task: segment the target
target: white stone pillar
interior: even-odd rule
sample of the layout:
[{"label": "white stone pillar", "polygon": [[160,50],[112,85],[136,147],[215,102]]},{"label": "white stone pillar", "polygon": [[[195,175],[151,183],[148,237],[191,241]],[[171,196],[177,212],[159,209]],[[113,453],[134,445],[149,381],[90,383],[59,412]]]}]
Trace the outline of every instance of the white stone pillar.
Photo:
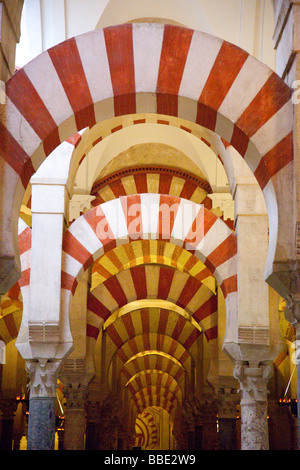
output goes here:
[{"label": "white stone pillar", "polygon": [[241,399],[240,403],[241,409],[241,450],[269,450],[268,425],[267,411],[268,409],[268,401],[267,397],[268,393],[267,384],[272,374],[272,364],[260,365],[255,364],[251,365],[236,362],[234,371],[234,375],[239,381],[240,385]]},{"label": "white stone pillar", "polygon": [[71,155],[70,144],[64,142],[54,151],[46,159],[31,179],[32,244],[31,249],[30,282],[28,306],[28,342],[24,344],[19,344],[18,348],[24,359],[39,358],[49,359],[53,358],[62,359],[69,351],[72,346],[72,341],[68,319],[61,315],[61,283],[62,249],[63,234],[65,226],[68,222],[68,209],[70,196],[69,181],[69,170]]},{"label": "white stone pillar", "polygon": [[[259,341],[262,344],[269,344],[269,299],[268,286],[264,279],[268,248],[268,219],[267,212],[262,192],[253,175],[244,175],[239,171],[236,176],[236,183],[234,196],[235,206],[235,224],[238,248],[238,341],[244,343],[249,341],[254,343]],[[240,161],[234,161],[238,171],[241,165]],[[248,356],[246,360],[251,359]]]},{"label": "white stone pillar", "polygon": [[293,224],[282,221],[281,232],[289,244],[289,248],[294,251],[285,258],[290,261],[282,263],[277,263],[274,282],[274,288],[285,298],[287,306],[285,313],[287,320],[291,322],[296,330],[296,349],[295,358],[297,366],[297,391],[298,413],[298,447],[300,448],[300,345],[300,248],[300,187],[299,183],[300,171],[300,5],[298,0],[274,0],[275,10],[275,19],[273,40],[276,51],[276,71],[294,91],[291,99],[294,106],[294,127],[293,131],[294,157],[292,164],[288,166],[290,173],[286,173],[286,177],[290,179],[290,194],[285,194],[284,202],[287,208],[295,210]]},{"label": "white stone pillar", "polygon": [[238,292],[237,321],[231,323],[231,342],[227,342],[225,337],[224,348],[235,364],[234,377],[239,380],[241,393],[241,448],[251,450],[268,449],[267,394],[268,396],[267,384],[272,372],[272,362],[281,350],[281,345],[274,341],[274,324],[271,329],[269,314],[269,288],[265,280],[265,271],[267,262],[268,246],[268,216],[262,192],[255,178],[240,156],[231,148],[231,161],[228,160],[227,165],[231,164],[231,175],[229,179],[235,203],[235,224],[238,247],[237,259],[238,275]]},{"label": "white stone pillar", "polygon": [[28,313],[23,326],[24,333],[21,340],[16,345],[19,351],[26,362],[26,367],[30,380],[29,420],[28,429],[28,448],[36,450],[54,450],[56,393],[57,383],[57,376],[61,367],[62,359],[69,353],[73,343],[68,319],[61,314],[61,278],[63,234],[68,211],[69,193],[67,188],[70,156],[64,159],[63,149],[58,149],[49,156],[31,179],[32,196],[31,201],[32,223],[32,236],[30,270],[30,281],[28,297],[24,300],[24,307]]},{"label": "white stone pillar", "polygon": [[41,179],[34,177],[32,181],[32,239],[30,276],[29,309],[28,319],[29,339],[32,357],[45,358],[63,357],[67,352],[70,346],[62,341],[63,332],[60,314],[61,285],[62,242],[63,236],[65,208],[67,197],[65,183],[54,179],[50,180]]}]

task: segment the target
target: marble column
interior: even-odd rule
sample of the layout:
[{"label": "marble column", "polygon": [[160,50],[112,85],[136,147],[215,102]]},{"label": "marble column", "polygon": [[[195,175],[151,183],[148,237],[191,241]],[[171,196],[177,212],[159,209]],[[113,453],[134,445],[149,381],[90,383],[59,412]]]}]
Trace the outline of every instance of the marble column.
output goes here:
[{"label": "marble column", "polygon": [[57,377],[61,367],[61,361],[39,361],[26,361],[26,369],[28,373],[30,381],[29,386],[30,391],[29,402],[29,414],[28,427],[27,450],[54,450],[55,438],[56,399]]},{"label": "marble column", "polygon": [[269,364],[252,366],[247,364],[235,363],[234,374],[235,378],[239,380],[241,396],[240,407],[241,405],[241,450],[269,450],[268,424],[267,414],[268,406],[268,402],[267,398],[268,392],[267,385],[272,373],[272,366]]},{"label": "marble column", "polygon": [[84,450],[85,446],[85,435],[86,417],[85,404],[87,393],[87,385],[79,382],[72,382],[74,383],[69,383],[64,388],[64,394],[66,398],[66,415],[64,431],[64,450]]},{"label": "marble column", "polygon": [[0,397],[0,409],[2,413],[1,430],[0,450],[12,450],[14,419],[15,413],[17,409],[17,402],[15,398],[8,398]]},{"label": "marble column", "polygon": [[[89,373],[86,368],[86,362],[85,357],[77,357],[72,352],[69,357],[64,360],[62,371],[59,378],[63,384],[63,392],[66,399],[66,412],[64,430],[64,450],[85,450],[86,417],[86,403],[88,395],[88,385],[92,377],[92,373]],[[75,346],[79,346],[78,338],[74,341]]]}]

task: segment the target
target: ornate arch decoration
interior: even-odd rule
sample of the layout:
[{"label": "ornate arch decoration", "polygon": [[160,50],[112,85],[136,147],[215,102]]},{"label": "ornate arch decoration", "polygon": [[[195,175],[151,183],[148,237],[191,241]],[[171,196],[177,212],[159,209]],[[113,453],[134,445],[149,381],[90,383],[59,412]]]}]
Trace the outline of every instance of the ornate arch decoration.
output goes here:
[{"label": "ornate arch decoration", "polygon": [[215,277],[225,297],[227,314],[233,322],[236,315],[237,281],[237,268],[236,264],[237,244],[236,237],[223,221],[202,206],[186,200],[165,195],[144,194],[123,197],[107,202],[92,209],[77,219],[64,234],[62,271],[61,278],[63,307],[64,315],[68,316],[70,298],[74,294],[77,284],[77,278],[102,254],[121,243],[127,243],[136,239],[155,239],[165,240],[183,247],[188,251],[192,252],[196,258],[200,259]]},{"label": "ornate arch decoration", "polygon": [[94,263],[92,269],[92,289],[106,280],[122,271],[136,266],[152,264],[163,265],[191,275],[204,284],[215,293],[215,280],[207,267],[193,254],[182,247],[163,240],[146,239],[134,241],[120,245],[106,252],[98,259]]},{"label": "ornate arch decoration", "polygon": [[147,370],[161,371],[173,377],[183,391],[186,380],[186,376],[187,372],[181,364],[172,357],[159,353],[156,351],[149,351],[147,352],[132,358],[122,366],[120,376],[120,383],[121,387],[126,385],[133,376]]},{"label": "ornate arch decoration", "polygon": [[[122,377],[122,370],[126,369],[128,377],[130,369],[129,364],[134,361],[133,365],[138,365],[136,360],[142,352],[144,361],[140,360],[140,366],[144,365],[162,369],[163,364],[171,371],[176,372],[176,378],[182,377],[186,384],[186,391],[191,385],[187,372],[190,366],[197,362],[197,350],[196,343],[202,332],[186,318],[176,311],[158,307],[145,307],[135,309],[126,313],[108,325],[102,335],[102,341],[105,341],[106,348],[105,365],[101,372],[102,376],[107,378],[109,390],[115,386],[115,379],[120,385],[125,383]],[[160,359],[150,360],[153,353],[158,355]],[[181,365],[180,370],[175,366]]]},{"label": "ornate arch decoration", "polygon": [[[173,356],[172,352],[175,347],[178,348],[177,343],[185,351],[189,351],[189,356],[196,361],[195,353],[192,349],[193,344],[197,341],[201,333],[197,328],[179,314],[169,310],[161,308],[141,308],[123,315],[108,326],[105,331],[106,341],[106,358],[107,366],[110,367],[111,361],[115,354],[121,359],[123,364],[125,358],[124,354],[130,354],[130,357],[143,351],[156,350],[164,350],[165,341],[164,337],[170,338],[172,345],[167,346],[171,349],[164,352]],[[121,352],[122,348],[125,343],[127,343],[127,348],[125,352]],[[180,360],[176,357],[179,362],[183,362],[180,355]]]},{"label": "ornate arch decoration", "polygon": [[[217,296],[207,287],[195,278],[179,271],[161,266],[157,265],[140,265],[121,272],[105,281],[88,294],[87,303],[87,332],[95,338],[105,321],[122,307],[132,302],[143,299],[158,299],[171,302],[183,309],[198,323],[203,330],[208,341],[217,337]],[[157,283],[154,281],[158,279]]]},{"label": "ornate arch decoration", "polygon": [[[189,172],[181,170],[177,168],[160,165],[142,165],[140,166],[128,167],[110,174],[96,181],[95,181],[90,194],[96,198],[91,202],[91,206],[95,206],[112,199],[122,196],[133,194],[153,193],[156,192],[160,194],[168,194],[184,198],[189,200],[195,195],[192,202],[203,203],[207,209],[211,209],[212,203],[206,195],[213,192],[208,182],[197,176]],[[153,191],[154,186],[151,182],[151,175],[158,176],[155,182],[157,191]],[[180,189],[176,187],[178,194],[172,194],[173,184],[179,186],[178,181],[180,181]],[[149,179],[151,187],[149,189]]]},{"label": "ornate arch decoration", "polygon": [[17,220],[23,194],[29,180],[44,159],[63,141],[85,127],[92,127],[98,121],[125,114],[156,113],[175,116],[192,121],[217,133],[235,148],[243,157],[256,177],[264,193],[271,221],[270,234],[269,270],[272,270],[276,250],[281,243],[288,256],[291,252],[278,232],[278,219],[287,218],[286,207],[283,200],[284,189],[293,158],[293,119],[292,90],[270,69],[239,48],[223,40],[204,33],[172,25],[144,24],[125,24],[91,32],[65,41],[45,52],[16,72],[6,85],[7,99],[5,124],[0,125],[0,140],[1,164],[10,178],[10,188],[3,201],[7,221],[3,228],[9,235],[2,237],[1,253],[10,253],[2,264],[1,279],[7,282],[15,266]]},{"label": "ornate arch decoration", "polygon": [[162,352],[173,357],[183,365],[183,367],[188,367],[189,362],[193,362],[193,358],[189,350],[177,339],[173,338],[165,333],[153,332],[149,333],[146,333],[119,341],[117,347],[115,341],[111,340],[112,347],[111,350],[111,354],[115,354],[117,361],[117,371],[120,371],[123,365],[133,356],[140,352],[141,346],[143,344],[143,350],[153,350]]},{"label": "ornate arch decoration", "polygon": [[150,385],[141,389],[140,389],[134,393],[132,391],[132,395],[131,399],[137,409],[137,412],[140,413],[145,409],[150,406],[157,406],[163,408],[171,414],[175,412],[177,408],[181,406],[181,401],[176,393],[167,388],[158,386],[152,386]]}]

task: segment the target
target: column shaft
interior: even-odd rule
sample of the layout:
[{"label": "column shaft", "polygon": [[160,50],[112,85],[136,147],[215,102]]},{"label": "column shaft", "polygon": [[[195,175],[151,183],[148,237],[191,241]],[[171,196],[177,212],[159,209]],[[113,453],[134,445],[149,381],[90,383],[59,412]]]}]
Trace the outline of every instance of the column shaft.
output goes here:
[{"label": "column shaft", "polygon": [[66,417],[64,433],[64,450],[84,450],[85,446],[85,410],[83,409],[68,410]]},{"label": "column shaft", "polygon": [[268,392],[267,387],[267,383],[271,375],[271,366],[267,365],[255,367],[250,367],[247,365],[236,364],[234,372],[235,377],[240,380],[241,390],[241,450],[269,450],[268,424],[267,413],[268,405],[267,396]]},{"label": "column shaft", "polygon": [[67,400],[67,404],[64,434],[64,450],[84,450],[85,446],[85,436],[86,418],[85,403],[87,388],[86,386],[79,383],[70,383],[64,388],[64,393]]},{"label": "column shaft", "polygon": [[37,397],[39,398],[31,398],[29,401],[29,413],[27,447],[28,450],[54,450],[55,438],[55,412],[56,398]]}]

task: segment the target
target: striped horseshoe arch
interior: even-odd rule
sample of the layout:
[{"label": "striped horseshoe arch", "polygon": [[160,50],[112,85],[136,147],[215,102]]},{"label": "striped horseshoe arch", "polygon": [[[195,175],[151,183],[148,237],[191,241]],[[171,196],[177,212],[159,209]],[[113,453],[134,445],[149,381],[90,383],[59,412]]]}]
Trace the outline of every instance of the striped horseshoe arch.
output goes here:
[{"label": "striped horseshoe arch", "polygon": [[[143,370],[160,370],[169,373],[179,383],[185,382],[184,389],[186,393],[190,385],[189,373],[191,365],[197,363],[199,351],[197,341],[202,332],[192,322],[171,308],[152,307],[135,309],[122,315],[106,327],[102,335],[102,339],[105,343],[106,351],[106,362],[107,372],[103,372],[103,377],[107,377],[109,381],[108,386],[111,390],[115,385],[116,380],[125,385],[123,379],[127,378],[126,382],[133,376]],[[217,356],[216,340],[211,350],[211,361]]]},{"label": "striped horseshoe arch", "polygon": [[[115,334],[110,330],[108,340],[106,343],[109,353],[109,357],[107,357],[106,367],[109,366],[106,370],[102,371],[103,377],[108,377],[108,389],[115,387],[115,380],[112,384],[113,375],[117,381],[122,380],[122,370],[137,354],[144,351],[154,353],[162,358],[165,356],[172,357],[172,360],[181,365],[181,369],[185,372],[183,376],[177,373],[177,378],[171,373],[161,367],[166,363],[162,361],[157,362],[160,368],[154,369],[145,369],[140,371],[136,370],[134,374],[130,377],[127,383],[131,383],[132,378],[137,374],[144,375],[147,371],[155,374],[156,377],[163,372],[182,387],[186,394],[191,386],[190,382],[191,378],[188,373],[197,358],[197,350],[192,351],[191,344],[188,345],[182,344],[181,339],[173,338],[170,335],[171,331],[163,333],[159,333],[161,327],[153,320],[151,333],[144,333],[136,336],[120,338],[117,345]],[[114,374],[110,373],[113,363]],[[181,335],[183,339],[185,335],[182,331]],[[188,325],[186,329],[192,331]],[[196,336],[192,339],[195,343]],[[150,380],[151,374],[147,374]]]},{"label": "striped horseshoe arch", "polygon": [[217,296],[207,287],[195,278],[185,273],[157,265],[140,265],[121,272],[105,281],[88,294],[87,305],[87,333],[96,339],[98,335],[99,330],[111,314],[118,311],[121,307],[137,300],[146,299],[158,299],[173,303],[186,311],[201,326],[208,340],[216,338],[217,334]]},{"label": "striped horseshoe arch", "polygon": [[162,371],[172,377],[179,385],[182,390],[189,389],[186,383],[187,379],[187,372],[180,363],[174,360],[174,358],[152,351],[151,353],[135,357],[123,365],[120,378],[121,384],[121,388],[127,384],[135,375],[147,370],[157,371],[158,372]]},{"label": "striped horseshoe arch", "polygon": [[[190,343],[186,349],[185,345],[181,344],[179,340],[173,338],[165,334],[152,332],[147,334],[145,333],[126,340],[121,340],[116,346],[115,339],[111,340],[113,347],[111,350],[110,359],[112,359],[114,353],[116,355],[117,361],[115,365],[117,373],[121,371],[123,365],[135,355],[140,352],[139,346],[142,344],[148,344],[149,348],[144,348],[145,351],[152,350],[162,352],[172,356],[185,367],[188,369],[192,359],[190,348]],[[195,337],[193,341],[197,341]]]},{"label": "striped horseshoe arch", "polygon": [[[151,337],[154,333],[162,337],[166,336],[171,338],[171,341],[177,341],[184,349],[189,351],[192,356],[193,354],[192,346],[200,335],[200,331],[185,318],[176,312],[162,308],[142,308],[125,314],[109,325],[105,331],[110,341],[106,343],[107,345],[107,350],[106,357],[109,364],[109,357],[116,353],[119,354],[119,350],[126,342],[131,342],[131,356],[143,351],[153,350],[153,342]],[[165,340],[160,341],[160,348],[164,348]],[[135,340],[141,336],[142,341]],[[170,351],[165,352],[170,353]]]},{"label": "striped horseshoe arch", "polygon": [[[172,379],[168,380],[164,387],[162,384],[152,385],[143,376],[143,380],[137,380],[137,386],[141,386],[141,388],[135,389],[133,384],[127,387],[132,396],[131,398],[134,404],[137,408],[138,413],[140,413],[149,406],[159,406],[167,410],[170,414],[174,411],[175,412],[177,407],[180,407],[182,403],[182,399],[178,385]],[[153,379],[153,376],[149,376]]]},{"label": "striped horseshoe arch", "polygon": [[237,281],[237,267],[236,263],[237,245],[236,237],[224,222],[202,206],[186,200],[167,195],[149,194],[141,195],[127,196],[109,201],[92,209],[77,219],[64,234],[61,279],[63,303],[67,315],[71,298],[75,291],[80,275],[84,271],[105,252],[118,245],[139,239],[147,239],[164,240],[183,247],[200,259],[215,277],[223,292],[226,301],[227,315],[236,315]]},{"label": "striped horseshoe arch", "polygon": [[140,265],[157,264],[171,267],[182,272],[189,274],[207,286],[210,290],[215,291],[215,280],[207,267],[195,256],[181,247],[165,241],[159,240],[139,240],[118,246],[102,255],[94,264],[92,270],[92,289],[109,278],[126,269]]},{"label": "striped horseshoe arch", "polygon": [[32,234],[31,229],[20,217],[18,228],[19,249],[21,265],[21,276],[18,282],[19,286],[22,288],[29,285],[30,281],[30,272],[31,250]]},{"label": "striped horseshoe arch", "polygon": [[[116,26],[94,31],[62,42],[40,55],[13,75],[6,85],[7,100],[6,123],[0,125],[0,152],[11,181],[11,194],[6,194],[4,213],[11,215],[14,224],[9,248],[13,254],[13,236],[17,237],[17,218],[12,214],[18,214],[24,192],[30,178],[45,158],[62,142],[84,128],[94,126],[96,122],[125,114],[154,113],[174,116],[191,121],[215,132],[236,148],[248,164],[264,192],[270,211],[274,201],[274,188],[280,213],[284,181],[288,183],[286,169],[293,159],[293,146],[292,139],[293,119],[292,90],[269,68],[239,48],[221,39],[193,30],[171,25],[145,24],[138,23]],[[270,227],[270,237],[276,245],[277,239],[277,214],[273,207],[274,218]],[[286,219],[287,213],[278,214]]]},{"label": "striped horseshoe arch", "polygon": [[92,207],[121,196],[133,194],[153,193],[168,194],[191,200],[197,203],[203,203],[207,209],[212,209],[212,200],[206,195],[213,192],[208,183],[195,175],[178,169],[173,167],[160,165],[140,165],[142,166],[129,167],[110,174],[95,182],[90,193],[96,198],[91,202]]}]

